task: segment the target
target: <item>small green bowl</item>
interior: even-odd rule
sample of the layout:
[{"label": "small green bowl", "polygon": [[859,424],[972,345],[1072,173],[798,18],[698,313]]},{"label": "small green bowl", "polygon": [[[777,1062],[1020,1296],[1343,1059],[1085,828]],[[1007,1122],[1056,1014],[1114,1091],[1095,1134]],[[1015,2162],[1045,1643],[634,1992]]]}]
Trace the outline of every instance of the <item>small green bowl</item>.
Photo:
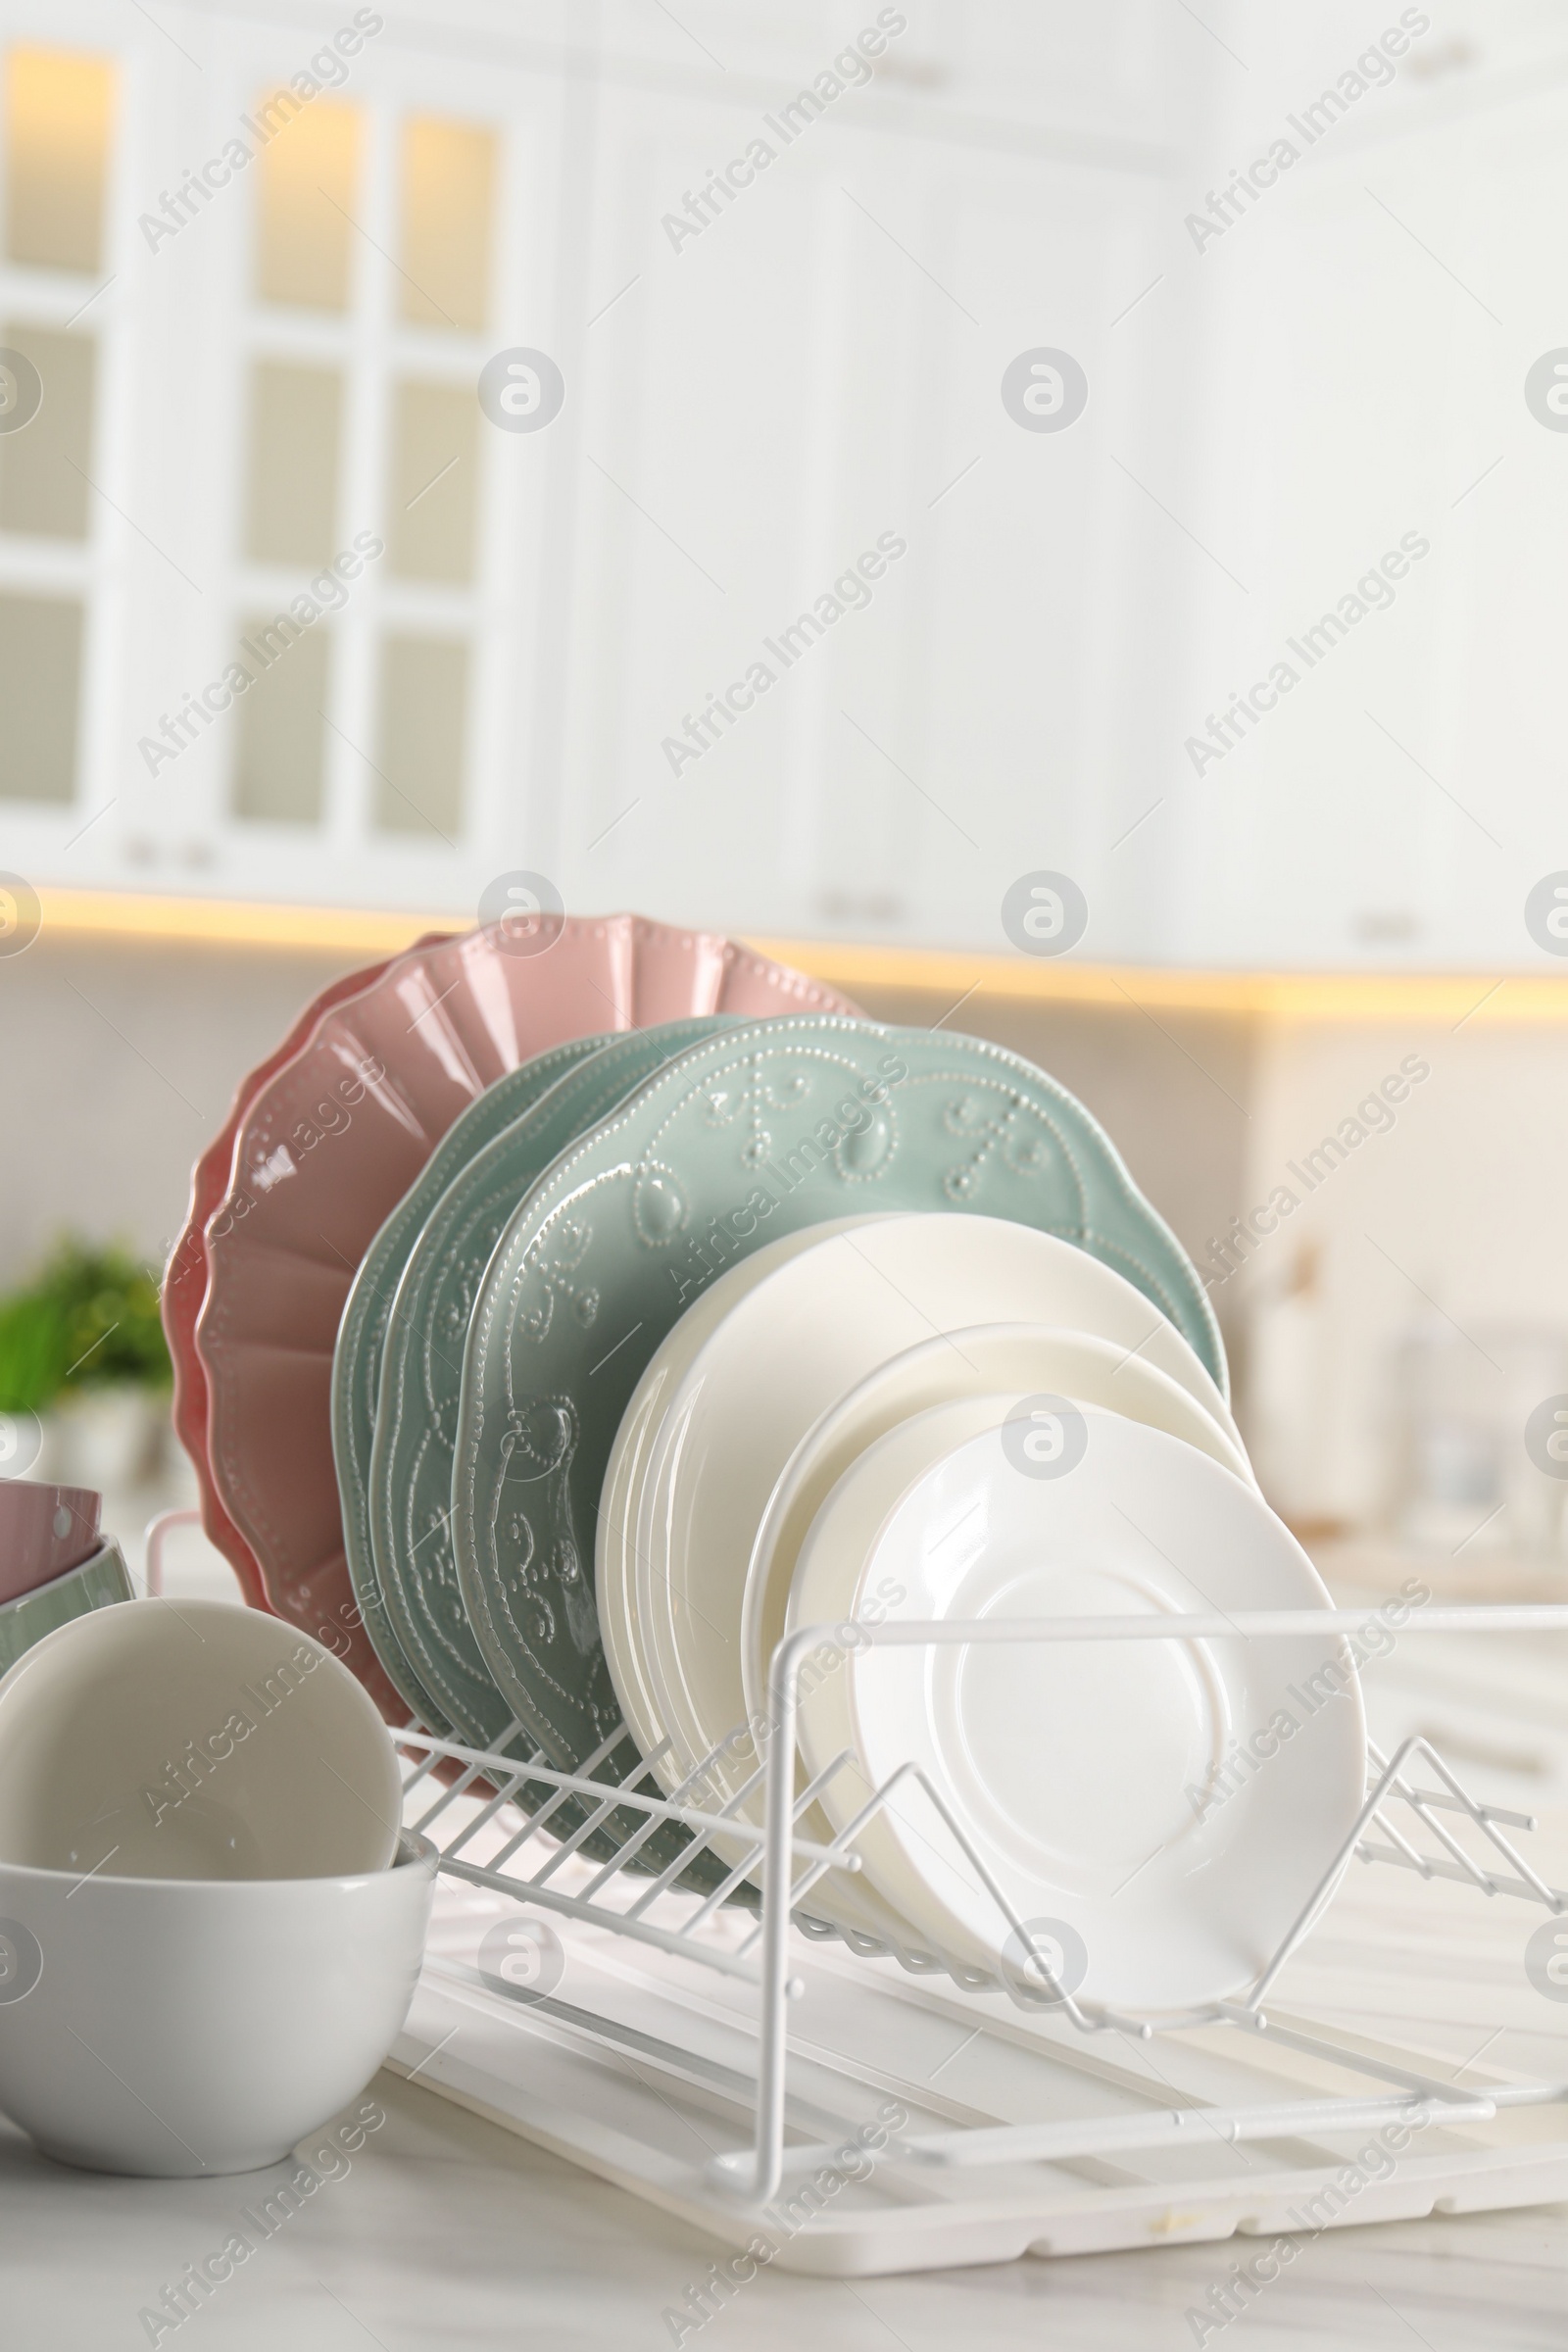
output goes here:
[{"label": "small green bowl", "polygon": [[4,1674],[27,1649],[58,1627],[92,1610],[133,1598],[131,1579],[117,1544],[109,1539],[85,1562],[0,1607],[0,1675]]}]

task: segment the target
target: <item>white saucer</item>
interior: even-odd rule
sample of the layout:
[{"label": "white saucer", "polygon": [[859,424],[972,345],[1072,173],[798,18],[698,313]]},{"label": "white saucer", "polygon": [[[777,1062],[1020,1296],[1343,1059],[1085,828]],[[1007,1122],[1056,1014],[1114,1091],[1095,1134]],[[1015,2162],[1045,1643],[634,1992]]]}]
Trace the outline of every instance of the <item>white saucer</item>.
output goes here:
[{"label": "white saucer", "polygon": [[747,1715],[766,1713],[769,1660],[785,1629],[791,1581],[805,1533],[835,1483],[873,1441],[931,1405],[961,1396],[1005,1395],[1009,1403],[1050,1392],[1090,1401],[1180,1438],[1250,1483],[1252,1476],[1245,1452],[1185,1390],[1146,1361],[1107,1341],[1030,1323],[997,1323],[932,1339],[879,1366],[824,1412],[799,1442],[774,1486],[754,1544],[746,1578],[741,1616],[741,1665]]},{"label": "white saucer", "polygon": [[[1122,2009],[1179,2009],[1231,1995],[1263,1968],[1349,1832],[1365,1793],[1365,1729],[1358,1685],[1341,1637],[856,1649],[803,1693],[799,1741],[808,1773],[850,1746],[860,1761],[826,1784],[821,1803],[840,1830],[902,1765],[916,1764],[942,1791],[1020,1920],[1083,1966],[1065,1988]],[[1179,1439],[1085,1404],[1086,1450],[1066,1475],[1028,1474],[999,1427],[962,1438],[938,1460],[959,1407],[923,1413],[876,1442],[837,1484],[801,1548],[790,1624],[835,1623],[862,1612],[873,1592],[893,1617],[939,1619],[1330,1606],[1308,1557],[1252,1489]],[[1005,1916],[918,1783],[906,1779],[856,1838],[873,1885],[942,1950],[1022,1981],[1023,1947],[1009,1943]],[[1345,1678],[1341,1695],[1323,1695],[1326,1664]],[[1252,1757],[1214,1782],[1240,1741]]]}]

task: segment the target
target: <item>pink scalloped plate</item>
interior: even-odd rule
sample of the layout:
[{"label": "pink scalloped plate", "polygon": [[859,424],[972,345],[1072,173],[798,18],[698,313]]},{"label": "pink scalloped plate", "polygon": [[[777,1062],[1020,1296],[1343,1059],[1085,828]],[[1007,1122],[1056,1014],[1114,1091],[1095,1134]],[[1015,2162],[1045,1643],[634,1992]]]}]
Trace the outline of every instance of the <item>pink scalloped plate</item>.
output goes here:
[{"label": "pink scalloped plate", "polygon": [[[197,1477],[202,1522],[209,1539],[229,1558],[250,1605],[268,1608],[261,1571],[213,1486],[207,1452],[208,1396],[205,1373],[195,1343],[196,1325],[205,1300],[208,1271],[205,1227],[229,1187],[235,1138],[240,1122],[261,1089],[305,1047],[321,1016],[376,982],[389,966],[386,960],[345,975],[318,994],[304,1009],[276,1050],[238,1083],[223,1127],[194,1164],[187,1217],[165,1269],[160,1311],[173,1370],[172,1416],[175,1433],[190,1458]],[[433,931],[415,942],[416,952],[435,945],[452,935]]]},{"label": "pink scalloped plate", "polygon": [[237,1124],[228,1191],[207,1222],[208,1288],[194,1336],[208,1390],[207,1452],[213,1484],[233,1533],[213,1537],[239,1568],[238,1545],[253,1556],[268,1606],[332,1644],[395,1721],[408,1713],[380,1667],[353,1603],[329,1428],[333,1347],[344,1301],[364,1251],[453,1120],[499,1076],[549,1048],[594,1031],[638,1028],[714,1010],[752,1018],[799,1010],[857,1011],[835,993],[730,941],[625,916],[550,919],[554,937],[544,951],[520,955],[495,926],[403,956],[373,983],[318,1018],[305,1048],[261,1086]]}]

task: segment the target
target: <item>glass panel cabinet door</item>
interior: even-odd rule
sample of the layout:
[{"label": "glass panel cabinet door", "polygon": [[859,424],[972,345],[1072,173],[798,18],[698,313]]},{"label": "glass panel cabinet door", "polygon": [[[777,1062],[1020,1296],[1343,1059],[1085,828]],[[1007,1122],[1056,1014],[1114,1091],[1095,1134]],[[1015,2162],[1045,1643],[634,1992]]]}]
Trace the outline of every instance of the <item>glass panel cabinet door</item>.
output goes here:
[{"label": "glass panel cabinet door", "polygon": [[341,315],[349,309],[356,249],[356,226],[362,125],[359,108],[319,99],[305,107],[287,88],[265,95],[254,108],[257,124],[273,131],[258,160],[261,177],[256,243],[256,293],[262,301]]},{"label": "glass panel cabinet door", "polygon": [[74,801],[81,680],[82,605],[74,599],[0,593],[0,710],[5,721],[0,737],[0,801],[68,805]]},{"label": "glass panel cabinet door", "polygon": [[524,850],[541,785],[531,760],[545,580],[570,568],[554,541],[568,442],[502,434],[479,409],[480,371],[507,348],[565,349],[576,290],[561,313],[564,76],[456,46],[440,14],[353,10],[308,53],[294,18],[217,14],[172,37],[145,12],[80,0],[80,20],[102,32],[93,52],[0,37],[0,800],[7,815],[3,861],[46,884],[466,909]]},{"label": "glass panel cabinet door", "polygon": [[7,261],[49,270],[93,273],[102,264],[106,181],[115,106],[116,73],[110,60],[18,46],[6,61],[4,208],[4,250]]},{"label": "glass panel cabinet door", "polygon": [[[0,439],[0,532],[80,542],[88,537],[90,477],[97,367],[97,340],[87,332],[65,332],[24,321],[0,322],[0,346],[19,355],[35,370],[40,404],[28,425]],[[19,386],[19,397],[25,401],[29,392]]]},{"label": "glass panel cabinet door", "polygon": [[115,159],[120,76],[115,58],[18,44],[0,55],[0,800],[5,811],[6,864],[38,873],[77,829],[86,785],[87,705],[107,679],[107,595],[97,448],[102,430],[103,320],[90,311],[107,252],[108,190]]},{"label": "glass panel cabinet door", "polygon": [[497,173],[497,140],[490,130],[470,122],[414,118],[404,122],[401,149],[401,234],[399,313],[407,323],[461,332],[481,330],[487,324]]},{"label": "glass panel cabinet door", "polygon": [[255,364],[251,381],[247,519],[244,554],[254,562],[312,568],[329,562],[336,546],[342,385],[340,371],[266,360]]}]

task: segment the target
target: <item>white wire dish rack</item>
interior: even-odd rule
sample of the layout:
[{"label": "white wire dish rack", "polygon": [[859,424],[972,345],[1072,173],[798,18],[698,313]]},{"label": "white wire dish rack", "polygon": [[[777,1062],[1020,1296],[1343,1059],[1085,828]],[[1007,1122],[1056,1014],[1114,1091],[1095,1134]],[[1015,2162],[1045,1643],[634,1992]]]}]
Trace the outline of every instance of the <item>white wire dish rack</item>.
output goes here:
[{"label": "white wire dish rack", "polygon": [[[1514,1981],[1483,1972],[1492,2034],[1484,2067],[1447,2045],[1445,2003],[1407,2047],[1360,2028],[1342,1945],[1318,1916],[1348,1926],[1353,1962],[1396,1974],[1386,2000],[1406,2033],[1421,2009],[1434,1935],[1453,1934],[1450,1891],[1534,1906],[1536,1920],[1568,1914],[1568,1900],[1519,1851],[1532,1818],[1476,1800],[1424,1737],[1372,1758],[1366,1801],[1343,1847],[1257,1981],[1237,1998],[1158,2020],[1116,2013],[1063,1992],[1041,1957],[1035,1986],[955,1977],[932,1956],[843,1934],[813,1917],[810,1895],[828,1871],[857,1869],[854,1836],[905,1775],[887,1781],[834,1845],[802,1838],[796,1823],[844,1757],[802,1791],[793,1767],[800,1664],[835,1629],[802,1629],[774,1654],[768,1749],[754,1781],[721,1811],[696,1801],[703,1771],[670,1797],[597,1778],[620,1734],[571,1775],[512,1742],[481,1752],[410,1726],[407,1820],[438,1844],[442,1875],[427,1962],[393,2068],[688,2220],[750,2261],[830,2275],[859,2275],[1229,2236],[1541,2203],[1568,2197],[1568,2042],[1513,1954]],[[1360,1634],[1378,1612],[1347,1610],[864,1625],[860,1637],[876,1645]],[[675,1884],[691,1848],[658,1878],[625,1867],[635,1847],[669,1820],[734,1864],[721,1887],[699,1895]],[[517,1985],[479,1966],[479,1942],[520,1904],[549,1917],[544,1973]],[[1568,1632],[1568,1607],[1426,1607],[1419,1630],[1449,1635]],[[1449,1899],[1448,1923],[1362,1904],[1350,1858],[1406,1876],[1409,1906]],[[581,1849],[610,1814],[646,1818],[614,1859],[596,1864]],[[1021,1950],[1029,1933],[948,1815]],[[760,1863],[761,1916],[722,1898]],[[764,1829],[750,1832],[735,1815],[756,1789],[764,1795]],[[458,1768],[446,1788],[431,1776],[440,1757]],[[1289,1967],[1290,2007],[1271,1999]],[[574,1797],[576,1827],[552,1835]]]}]

